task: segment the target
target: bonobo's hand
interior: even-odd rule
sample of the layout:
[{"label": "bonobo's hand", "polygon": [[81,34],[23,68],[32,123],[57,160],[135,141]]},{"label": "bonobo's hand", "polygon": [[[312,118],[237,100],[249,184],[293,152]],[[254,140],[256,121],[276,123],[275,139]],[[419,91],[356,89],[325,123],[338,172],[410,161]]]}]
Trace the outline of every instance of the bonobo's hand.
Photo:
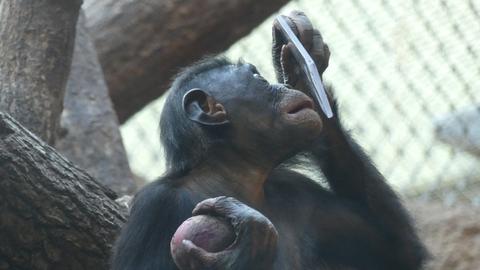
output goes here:
[{"label": "bonobo's hand", "polygon": [[185,240],[182,247],[179,251],[182,255],[181,265],[178,265],[181,270],[203,270],[207,269],[211,270],[236,269],[270,269],[272,265],[276,249],[277,239],[277,232],[274,226],[264,215],[233,198],[222,196],[204,200],[198,204],[193,211],[193,215],[209,215],[225,217],[232,225],[236,234],[236,238],[232,245],[225,250],[215,253],[208,252],[192,243],[191,241]]},{"label": "bonobo's hand", "polygon": [[[273,38],[272,53],[274,66],[277,78],[280,83],[288,84],[295,89],[300,90],[312,98],[312,95],[305,77],[291,51],[292,43],[287,44],[277,20],[275,20],[273,26]],[[319,30],[314,28],[309,19],[302,11],[292,11],[289,15],[285,17],[287,22],[291,28],[310,55],[315,62],[321,78],[329,63],[330,53],[328,45],[324,42]],[[338,126],[337,110],[336,103],[330,88],[325,86],[325,88],[335,117],[328,119],[320,108],[316,103],[316,109],[322,118],[323,126],[322,124],[323,133],[328,132],[332,124]]]},{"label": "bonobo's hand", "polygon": [[[317,65],[318,70],[321,77],[328,65],[330,54],[328,46],[324,43],[321,35],[319,31],[313,27],[308,17],[302,11],[292,11],[286,18],[285,16],[287,22]],[[277,78],[280,83],[288,84],[297,89],[304,91],[307,89],[301,89],[305,84],[301,86],[299,85],[300,81],[305,79],[301,73],[299,66],[289,48],[294,45],[290,43],[286,44],[286,40],[281,32],[279,24],[277,20],[275,20],[273,26],[273,39],[272,50],[273,62]]]}]

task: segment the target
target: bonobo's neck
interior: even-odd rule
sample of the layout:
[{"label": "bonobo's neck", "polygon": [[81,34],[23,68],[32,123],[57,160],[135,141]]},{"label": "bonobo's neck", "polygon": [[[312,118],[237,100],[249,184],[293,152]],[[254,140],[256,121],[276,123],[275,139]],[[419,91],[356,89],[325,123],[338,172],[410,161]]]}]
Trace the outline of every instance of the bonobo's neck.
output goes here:
[{"label": "bonobo's neck", "polygon": [[189,172],[187,186],[196,191],[200,191],[209,197],[223,196],[233,196],[242,201],[254,207],[261,207],[264,201],[264,191],[263,186],[274,164],[267,164],[251,157],[247,157],[237,152],[224,150],[220,151],[216,150],[196,168]]}]

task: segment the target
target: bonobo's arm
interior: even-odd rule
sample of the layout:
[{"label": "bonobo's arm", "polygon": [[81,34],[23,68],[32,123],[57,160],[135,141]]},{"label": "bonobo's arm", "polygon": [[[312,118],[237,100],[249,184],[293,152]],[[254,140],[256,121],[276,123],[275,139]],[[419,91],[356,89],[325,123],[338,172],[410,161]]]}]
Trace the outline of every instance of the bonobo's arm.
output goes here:
[{"label": "bonobo's arm", "polygon": [[218,197],[205,200],[195,205],[199,198],[186,191],[181,187],[176,187],[174,179],[164,179],[153,182],[142,189],[135,197],[130,216],[121,233],[116,243],[112,260],[112,270],[175,270],[180,269],[175,265],[170,252],[170,242],[173,235],[182,222],[193,215],[207,214],[224,217],[231,222],[237,237],[233,245],[226,250],[216,253],[209,253],[190,242],[183,243],[178,252],[177,261],[181,270],[241,270],[245,269],[260,270],[266,270],[271,269],[276,249],[277,233],[271,222],[259,212],[230,197]]},{"label": "bonobo's arm", "polygon": [[174,270],[178,269],[175,265],[170,254],[170,242],[171,238],[178,227],[184,220],[190,217],[194,204],[187,195],[179,190],[157,180],[146,186],[135,196],[130,215],[115,245],[114,252],[112,259],[112,270]]},{"label": "bonobo's arm", "polygon": [[384,178],[376,168],[361,148],[343,128],[337,119],[324,120],[323,138],[313,146],[311,152],[318,162],[332,190],[338,195],[352,201],[357,205],[366,210],[369,221],[377,227],[391,245],[394,263],[400,269],[420,269],[425,259],[426,252],[418,237],[409,217],[406,211],[400,202],[398,197],[386,183]]},{"label": "bonobo's arm", "polygon": [[[310,149],[327,179],[332,189],[337,195],[353,202],[364,210],[367,214],[369,221],[381,232],[391,245],[393,258],[396,269],[420,269],[426,255],[425,250],[418,237],[407,213],[396,195],[386,183],[383,177],[361,148],[343,128],[338,118],[338,113],[335,102],[332,102],[335,118],[327,119],[319,109],[323,122],[323,136]],[[329,52],[317,30],[313,28],[307,17],[302,12],[293,12],[290,16],[290,22],[302,42],[316,62],[321,76],[328,64]],[[274,36],[273,55],[277,73],[278,78],[309,94],[301,74],[293,67],[292,58],[284,49],[277,49],[282,47],[275,38],[278,33],[274,26]],[[313,35],[308,33],[318,33]]]}]

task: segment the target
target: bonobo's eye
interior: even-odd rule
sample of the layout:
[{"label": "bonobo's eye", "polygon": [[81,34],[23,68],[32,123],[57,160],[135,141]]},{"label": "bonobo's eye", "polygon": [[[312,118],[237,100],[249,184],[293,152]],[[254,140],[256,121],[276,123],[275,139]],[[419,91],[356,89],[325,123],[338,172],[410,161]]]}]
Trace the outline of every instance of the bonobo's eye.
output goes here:
[{"label": "bonobo's eye", "polygon": [[258,73],[254,73],[253,76],[254,78],[262,81],[268,83],[268,81],[261,75],[257,72]]},{"label": "bonobo's eye", "polygon": [[252,73],[254,78],[262,81],[263,82],[268,83],[268,81],[261,75],[260,74],[256,67],[254,65],[250,64],[248,64],[248,68],[251,73]]},{"label": "bonobo's eye", "polygon": [[254,74],[259,74],[258,70],[257,69],[254,65],[250,64],[248,64],[248,69]]}]

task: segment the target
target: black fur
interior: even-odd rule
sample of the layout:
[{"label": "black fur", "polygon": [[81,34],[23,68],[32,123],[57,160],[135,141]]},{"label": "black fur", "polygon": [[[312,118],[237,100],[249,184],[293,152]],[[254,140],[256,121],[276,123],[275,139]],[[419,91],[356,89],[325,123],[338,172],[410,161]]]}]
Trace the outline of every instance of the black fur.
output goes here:
[{"label": "black fur", "polygon": [[[264,186],[266,203],[271,209],[262,213],[270,219],[278,231],[279,239],[276,259],[271,269],[322,269],[419,270],[426,258],[426,252],[416,233],[409,216],[396,196],[364,152],[344,129],[337,118],[323,128],[330,131],[302,153],[309,159],[309,170],[324,173],[329,186],[328,190],[305,176],[290,169],[291,165],[298,165],[299,159],[293,159],[280,165],[271,172]],[[234,64],[223,58],[206,59],[183,71],[174,82],[164,108],[161,121],[161,139],[164,146],[168,169],[165,176],[143,188],[135,197],[130,217],[115,246],[112,264],[112,270],[172,270],[177,269],[170,255],[170,240],[177,227],[190,216],[195,205],[207,197],[203,193],[183,187],[186,175],[210,154],[211,147],[228,143],[224,138],[223,127],[202,127],[189,120],[182,109],[181,102],[184,94],[193,87],[208,87],[216,82],[209,77],[218,70]],[[230,269],[253,269],[243,267],[255,265],[247,257],[235,259]],[[336,102],[333,109],[338,114]]]}]

